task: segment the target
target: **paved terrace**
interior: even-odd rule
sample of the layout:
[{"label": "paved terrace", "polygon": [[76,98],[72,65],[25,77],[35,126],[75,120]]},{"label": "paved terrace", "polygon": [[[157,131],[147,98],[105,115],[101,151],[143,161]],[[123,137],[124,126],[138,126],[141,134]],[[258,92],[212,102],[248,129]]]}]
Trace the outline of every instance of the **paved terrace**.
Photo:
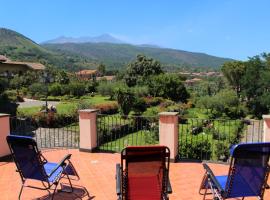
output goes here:
[{"label": "paved terrace", "polygon": [[[62,157],[68,153],[72,153],[72,161],[81,178],[81,181],[72,181],[75,187],[75,191],[73,194],[57,193],[55,197],[56,200],[73,200],[82,198],[83,199],[106,200],[113,200],[117,199],[115,191],[115,164],[120,161],[120,155],[116,153],[115,154],[107,153],[88,153],[80,152],[77,150],[58,150],[51,149],[43,151],[43,155],[50,161],[58,162]],[[198,194],[198,191],[204,171],[202,165],[199,163],[172,163],[170,166],[170,178],[173,190],[173,194],[169,195],[171,200],[200,200],[204,197]],[[0,200],[13,200],[17,199],[19,193],[21,182],[18,173],[15,172],[15,164],[12,162],[0,162]],[[21,200],[35,199],[50,199],[48,192],[29,188],[25,188]],[[228,166],[220,164],[209,164],[217,175],[226,174],[228,171]],[[265,199],[270,199],[270,190],[266,190]],[[86,196],[86,190],[90,193],[90,198]],[[31,182],[32,184],[39,185],[39,183]],[[63,178],[61,182],[67,182]],[[211,199],[210,194],[207,199]],[[249,199],[257,199],[255,198],[246,198]]]}]

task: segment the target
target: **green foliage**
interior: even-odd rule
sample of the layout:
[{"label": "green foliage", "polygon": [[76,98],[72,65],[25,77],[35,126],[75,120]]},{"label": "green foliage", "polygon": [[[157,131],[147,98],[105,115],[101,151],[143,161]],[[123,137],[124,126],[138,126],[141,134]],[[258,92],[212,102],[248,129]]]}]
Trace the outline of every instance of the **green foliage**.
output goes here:
[{"label": "green foliage", "polygon": [[101,75],[105,75],[106,71],[106,67],[105,64],[102,63],[98,65],[97,69]]},{"label": "green foliage", "polygon": [[242,88],[241,79],[243,77],[245,70],[246,67],[244,62],[240,61],[234,61],[230,62],[224,63],[221,69],[224,76],[225,76],[229,83],[233,88],[238,95],[240,94]]},{"label": "green foliage", "polygon": [[157,61],[151,58],[149,58],[143,55],[138,55],[135,61],[129,63],[127,69],[126,74],[124,78],[126,83],[129,87],[135,86],[139,81],[143,81],[147,78],[152,75],[157,75],[163,73],[162,69],[161,68],[161,64]]},{"label": "green foliage", "polygon": [[47,92],[47,90],[46,86],[43,85],[45,84],[39,83],[33,83],[33,84],[29,86],[29,92],[31,96],[39,96],[41,95],[46,96]]},{"label": "green foliage", "polygon": [[98,86],[97,85],[97,89],[98,93],[104,96],[110,96],[110,99],[114,99],[114,98],[116,91],[120,89],[121,88],[126,88],[126,85],[121,82],[115,82],[111,83],[107,82],[100,82]]},{"label": "green foliage", "polygon": [[120,107],[121,114],[126,115],[128,115],[131,110],[135,100],[134,94],[128,89],[120,89],[120,88],[116,91],[116,95],[118,104]]},{"label": "green foliage", "polygon": [[8,86],[8,81],[6,79],[2,78],[0,78],[0,94],[3,93]]},{"label": "green foliage", "polygon": [[210,114],[211,114],[210,118],[223,117],[238,118],[244,116],[244,108],[241,106],[236,94],[237,93],[232,90],[221,90],[220,92],[213,96],[212,97],[208,96],[200,97],[198,101],[197,102],[197,107],[202,108],[206,108],[204,109],[210,110]]},{"label": "green foliage", "polygon": [[149,90],[152,95],[155,96],[171,99],[171,100],[176,101],[186,102],[189,97],[189,94],[186,89],[183,83],[182,82],[181,77],[175,74],[161,74],[156,76],[152,76],[149,80],[147,84],[148,84]]},{"label": "green foliage", "polygon": [[134,111],[136,115],[140,115],[144,112],[146,111],[147,107],[146,103],[143,98],[136,97],[132,107],[133,112]]},{"label": "green foliage", "polygon": [[78,97],[84,95],[85,93],[85,84],[80,82],[71,82],[69,85],[69,90],[71,95]]},{"label": "green foliage", "polygon": [[54,83],[50,85],[48,91],[49,89],[49,94],[53,96],[61,96],[62,92],[62,88],[60,84],[58,83]]}]

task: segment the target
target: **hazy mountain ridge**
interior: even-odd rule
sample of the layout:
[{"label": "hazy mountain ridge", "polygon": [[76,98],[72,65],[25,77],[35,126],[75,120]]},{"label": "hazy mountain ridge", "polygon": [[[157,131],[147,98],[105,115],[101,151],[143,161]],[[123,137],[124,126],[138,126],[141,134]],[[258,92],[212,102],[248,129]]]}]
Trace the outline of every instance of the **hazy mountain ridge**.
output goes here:
[{"label": "hazy mountain ridge", "polygon": [[209,55],[202,53],[196,53],[179,50],[156,47],[152,45],[150,46],[141,46],[137,45],[100,42],[49,44],[44,44],[40,45],[21,34],[8,29],[0,28],[0,53],[14,60],[40,62],[46,65],[51,65],[72,71],[76,71],[85,68],[94,68],[98,66],[98,64],[102,62],[106,64],[108,68],[115,69],[119,69],[126,66],[127,63],[135,59],[136,55],[141,54],[148,56],[160,61],[165,66],[171,69],[176,69],[181,66],[198,67],[212,67],[217,68],[225,62],[227,61],[231,61],[231,59],[222,58]]},{"label": "hazy mountain ridge", "polygon": [[109,34],[103,34],[101,35],[92,37],[88,36],[80,37],[69,37],[61,36],[57,38],[43,42],[41,43],[44,44],[55,44],[72,43],[89,43],[87,42],[96,43],[111,43],[120,44],[127,43],[123,41],[117,38],[116,38]]}]

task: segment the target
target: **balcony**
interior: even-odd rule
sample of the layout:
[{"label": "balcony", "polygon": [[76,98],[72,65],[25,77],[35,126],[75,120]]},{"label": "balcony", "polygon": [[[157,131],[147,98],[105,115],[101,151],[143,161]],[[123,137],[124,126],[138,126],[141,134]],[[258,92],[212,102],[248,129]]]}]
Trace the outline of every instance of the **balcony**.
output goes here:
[{"label": "balcony", "polygon": [[[91,153],[81,152],[76,149],[48,149],[43,151],[44,156],[51,161],[59,161],[65,154],[70,153],[72,154],[72,161],[82,180],[76,181],[72,181],[75,187],[75,190],[73,194],[67,194],[62,192],[58,192],[55,197],[56,200],[71,200],[80,197],[83,199],[108,200],[113,200],[117,199],[115,188],[116,188],[115,181],[115,164],[120,161],[120,155],[117,153]],[[183,162],[176,163],[171,163],[170,168],[170,176],[173,192],[170,196],[170,200],[202,200],[203,196],[198,194],[198,190],[204,173],[201,163]],[[19,174],[15,172],[16,168],[14,162],[0,162],[0,189],[1,199],[12,200],[17,199],[21,184]],[[34,199],[50,199],[46,191],[37,190],[29,188],[25,188],[22,197],[23,200]],[[229,166],[224,164],[209,164],[217,175],[226,174]],[[266,190],[265,199],[270,199],[270,190]],[[86,191],[89,191],[90,198],[86,196]],[[213,197],[209,194],[207,200]],[[255,198],[246,198],[249,199],[257,199]],[[270,183],[270,179],[269,177],[268,183]],[[39,186],[38,182],[35,186]],[[64,182],[67,180],[61,180]]]},{"label": "balcony", "polygon": [[[19,125],[17,119],[14,121],[0,115],[0,122],[1,126],[0,135],[0,148],[4,143],[4,134],[17,133],[23,132],[13,128],[21,128],[30,135],[32,134],[38,145],[42,150],[43,155],[50,161],[57,162],[66,154],[71,153],[72,157],[71,159],[81,179],[78,181],[72,181],[75,188],[74,193],[70,194],[59,192],[56,194],[55,199],[91,199],[104,200],[117,199],[116,193],[115,176],[115,165],[120,162],[120,156],[119,151],[127,145],[148,145],[152,142],[155,144],[163,142],[164,136],[171,140],[176,139],[180,148],[169,146],[176,143],[166,141],[174,155],[178,157],[177,161],[170,164],[170,176],[173,192],[169,197],[176,200],[199,200],[204,198],[198,192],[204,172],[201,160],[208,160],[211,162],[217,158],[214,145],[217,139],[213,137],[209,137],[208,133],[201,134],[197,132],[193,135],[187,131],[197,131],[189,124],[202,124],[191,119],[178,127],[178,120],[173,120],[153,118],[148,120],[151,122],[146,125],[144,120],[136,118],[135,121],[129,118],[123,119],[117,119],[104,116],[96,116],[94,122],[88,118],[93,112],[88,113],[82,112],[85,116],[81,120],[87,120],[83,123],[89,123],[86,128],[81,128],[81,122],[73,124],[64,128],[55,128],[33,127],[29,121],[19,120]],[[20,176],[16,171],[16,165],[8,159],[0,162],[0,189],[1,199],[5,199],[10,200],[17,199],[21,184]],[[269,132],[267,120],[270,118],[265,118],[264,127],[260,127],[262,123],[254,123],[246,124],[242,135],[238,138],[240,142],[249,142],[268,141]],[[197,155],[201,155],[197,162],[184,160],[190,156],[188,150],[198,143],[198,138],[209,141],[214,152],[210,157],[208,151],[204,152],[200,149]],[[46,191],[37,190],[29,188],[25,188],[21,199],[51,199]],[[235,123],[229,122],[213,122],[205,124],[219,128],[217,138],[225,144],[231,140],[230,136],[222,140],[222,131],[232,131],[229,125]],[[226,162],[219,163],[214,161],[210,165],[216,175],[227,175],[229,166]],[[88,138],[88,144],[82,139],[84,134],[94,134],[90,126],[96,126],[96,138],[92,135]],[[194,141],[184,154],[181,154],[181,145],[190,144],[186,141]],[[101,151],[94,153],[79,151],[86,148],[90,148],[94,147]],[[170,115],[166,113],[160,117],[175,119],[175,115]],[[270,199],[270,190],[266,190],[263,198]],[[151,140],[156,137],[156,133],[160,134],[158,140]],[[175,138],[168,135],[174,135],[175,133],[179,134]],[[132,129],[134,121],[137,129]],[[66,180],[62,179],[64,186],[68,187],[65,183]],[[37,186],[41,183],[30,182]],[[103,133],[112,133],[109,135],[103,136]],[[208,199],[212,199],[212,195],[207,195]],[[169,123],[176,124],[177,126],[171,126]],[[8,123],[12,126],[10,132]],[[29,127],[35,130],[28,130]],[[270,184],[270,177],[267,182]],[[248,199],[257,199],[255,198],[245,198]],[[88,192],[90,197],[86,196]],[[191,139],[187,137],[189,135]]]}]

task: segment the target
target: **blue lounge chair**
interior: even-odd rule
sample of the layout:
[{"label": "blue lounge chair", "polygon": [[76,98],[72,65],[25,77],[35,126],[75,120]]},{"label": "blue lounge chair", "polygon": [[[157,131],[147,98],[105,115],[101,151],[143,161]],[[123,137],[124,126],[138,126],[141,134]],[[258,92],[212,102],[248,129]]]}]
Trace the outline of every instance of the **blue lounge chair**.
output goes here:
[{"label": "blue lounge chair", "polygon": [[[13,135],[11,136],[7,136],[7,142],[9,146],[12,156],[17,168],[17,171],[20,175],[22,181],[22,185],[20,190],[19,197],[20,198],[24,187],[28,187],[38,189],[47,190],[51,196],[50,188],[51,189],[53,185],[54,187],[51,199],[53,199],[58,185],[60,180],[64,177],[68,179],[70,186],[71,190],[65,192],[73,192],[73,188],[70,179],[69,175],[74,175],[79,179],[78,175],[70,160],[71,154],[66,155],[59,163],[55,163],[49,162],[43,157],[41,153],[38,149],[37,144],[31,137],[21,136],[17,136]],[[27,179],[32,179],[36,180],[41,181],[44,187],[42,188],[34,186],[26,185]]]},{"label": "blue lounge chair", "polygon": [[207,164],[204,163],[203,165],[206,172],[201,185],[200,190],[201,194],[201,190],[205,189],[204,200],[208,189],[211,189],[214,199],[224,200],[223,199],[242,197],[243,200],[246,197],[257,197],[261,200],[263,200],[264,192],[267,187],[267,183],[269,172],[269,167],[270,143],[249,143],[245,144],[241,144],[233,146],[230,150],[231,160],[228,176],[215,176],[214,174]]}]

